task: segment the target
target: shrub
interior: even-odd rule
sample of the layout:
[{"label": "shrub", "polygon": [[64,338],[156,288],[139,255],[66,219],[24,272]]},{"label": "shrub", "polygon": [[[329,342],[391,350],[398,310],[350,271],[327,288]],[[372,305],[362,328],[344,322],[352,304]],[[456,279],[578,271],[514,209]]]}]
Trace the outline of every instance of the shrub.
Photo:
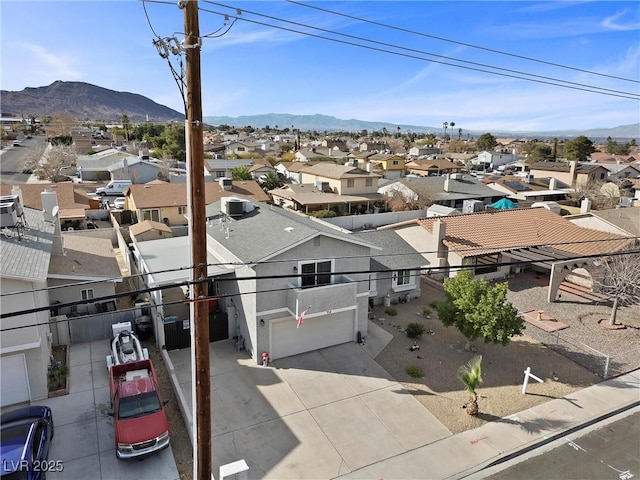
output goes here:
[{"label": "shrub", "polygon": [[432,313],[432,309],[426,306],[423,306],[421,310],[422,315],[426,316],[431,314]]},{"label": "shrub", "polygon": [[434,309],[436,309],[438,304],[440,303],[440,302],[433,300],[435,301],[430,302],[429,306]]},{"label": "shrub", "polygon": [[426,328],[423,324],[415,322],[414,322],[407,324],[406,332],[409,338],[415,338],[420,337],[425,333],[426,329]]},{"label": "shrub", "polygon": [[395,308],[388,307],[385,311],[386,314],[390,316],[395,316],[399,313],[398,312]]},{"label": "shrub", "polygon": [[405,371],[410,377],[415,378],[423,378],[425,375],[423,368],[418,365],[412,364],[407,366]]},{"label": "shrub", "polygon": [[315,212],[311,212],[311,216],[318,218],[332,218],[337,216],[337,215],[334,211],[324,209],[326,210],[320,210]]}]

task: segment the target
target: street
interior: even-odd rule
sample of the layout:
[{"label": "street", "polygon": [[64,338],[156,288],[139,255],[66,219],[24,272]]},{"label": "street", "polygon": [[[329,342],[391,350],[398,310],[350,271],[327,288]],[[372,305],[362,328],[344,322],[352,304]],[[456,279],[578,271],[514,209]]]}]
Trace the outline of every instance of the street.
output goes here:
[{"label": "street", "polygon": [[46,146],[46,136],[42,135],[35,135],[30,139],[22,138],[20,146],[12,146],[11,142],[2,149],[0,157],[0,183],[13,185],[17,184],[26,183],[31,175],[22,173],[26,163],[29,159],[36,156],[39,158],[43,153]]},{"label": "street", "polygon": [[640,477],[640,411],[606,425],[596,428],[580,436],[564,439],[562,444],[541,454],[518,463],[490,476],[483,476],[483,478],[492,480],[507,479],[511,480],[558,479],[603,480],[625,480]]}]

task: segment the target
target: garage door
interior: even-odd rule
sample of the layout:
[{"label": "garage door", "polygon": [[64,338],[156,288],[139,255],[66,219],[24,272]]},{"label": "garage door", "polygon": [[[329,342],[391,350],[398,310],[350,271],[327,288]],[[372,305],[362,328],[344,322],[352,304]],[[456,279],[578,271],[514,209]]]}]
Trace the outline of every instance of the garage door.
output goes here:
[{"label": "garage door", "polygon": [[270,359],[276,359],[352,341],[355,341],[354,326],[355,309],[317,317],[305,318],[303,324],[300,328],[296,328],[296,320],[292,318],[271,321],[271,344]]},{"label": "garage door", "polygon": [[30,400],[30,393],[25,358],[23,353],[18,355],[4,356],[0,359],[0,391],[2,392],[1,399],[1,406],[11,405],[17,403],[28,401]]}]

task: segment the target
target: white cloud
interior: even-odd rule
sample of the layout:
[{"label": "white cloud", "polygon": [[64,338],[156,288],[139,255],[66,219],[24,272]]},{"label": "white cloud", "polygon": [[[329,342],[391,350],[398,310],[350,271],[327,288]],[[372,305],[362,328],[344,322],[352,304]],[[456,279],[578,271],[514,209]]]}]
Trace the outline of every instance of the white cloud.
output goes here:
[{"label": "white cloud", "polygon": [[75,59],[73,55],[67,52],[60,54],[55,54],[44,47],[36,44],[27,44],[23,47],[29,51],[32,56],[31,61],[31,69],[35,69],[32,73],[41,78],[49,78],[53,80],[64,80],[68,81],[75,80],[79,80],[84,77],[84,73],[73,66]]},{"label": "white cloud", "polygon": [[632,22],[626,23],[618,21],[624,18],[629,12],[626,10],[624,10],[604,19],[601,23],[602,26],[607,29],[619,31],[629,31],[636,30],[640,29],[640,23]]}]

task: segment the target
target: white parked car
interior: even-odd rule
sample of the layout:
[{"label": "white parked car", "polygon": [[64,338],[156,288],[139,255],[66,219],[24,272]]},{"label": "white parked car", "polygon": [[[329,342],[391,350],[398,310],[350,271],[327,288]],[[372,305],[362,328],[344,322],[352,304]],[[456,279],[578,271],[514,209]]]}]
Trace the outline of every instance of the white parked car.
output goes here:
[{"label": "white parked car", "polygon": [[125,201],[126,201],[125,197],[119,197],[114,200],[113,204],[115,209],[123,209],[125,205]]}]

